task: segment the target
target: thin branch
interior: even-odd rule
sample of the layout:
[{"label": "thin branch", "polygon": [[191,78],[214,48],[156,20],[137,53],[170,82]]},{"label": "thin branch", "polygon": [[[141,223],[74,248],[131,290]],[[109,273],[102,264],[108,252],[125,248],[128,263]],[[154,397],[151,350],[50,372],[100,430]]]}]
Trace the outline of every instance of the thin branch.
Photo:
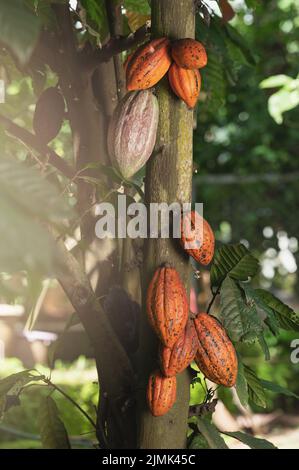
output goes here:
[{"label": "thin branch", "polygon": [[207,313],[209,314],[211,309],[213,305],[215,300],[219,293],[221,288],[221,284],[214,293],[212,298],[209,304],[207,309]]},{"label": "thin branch", "polygon": [[3,124],[6,130],[12,135],[18,139],[24,144],[34,150],[50,164],[68,178],[72,178],[75,176],[75,172],[71,166],[64,160],[53,150],[48,146],[40,142],[38,138],[32,133],[16,124],[10,119],[0,114],[0,124]]},{"label": "thin branch", "polygon": [[115,55],[132,48],[145,41],[145,39],[149,36],[150,32],[150,22],[146,22],[146,24],[127,36],[119,36],[111,38],[102,49],[98,49],[92,53],[89,57],[86,58],[82,57],[82,60],[86,69],[91,72],[96,68],[99,63],[107,62]]},{"label": "thin branch", "polygon": [[[121,4],[118,0],[114,1],[109,0],[105,0],[106,9],[108,20],[110,35],[111,37],[115,37],[120,36],[123,32],[123,17],[121,8]],[[118,101],[124,96],[125,92],[125,74],[120,54],[115,54],[113,57],[117,89]]]},{"label": "thin branch", "polygon": [[65,392],[59,387],[52,382],[51,383],[50,379],[45,378],[44,381],[46,384],[52,387],[61,394],[77,408],[85,417],[90,423],[93,427],[95,430],[96,428],[96,424],[93,420],[78,403],[74,400]]}]

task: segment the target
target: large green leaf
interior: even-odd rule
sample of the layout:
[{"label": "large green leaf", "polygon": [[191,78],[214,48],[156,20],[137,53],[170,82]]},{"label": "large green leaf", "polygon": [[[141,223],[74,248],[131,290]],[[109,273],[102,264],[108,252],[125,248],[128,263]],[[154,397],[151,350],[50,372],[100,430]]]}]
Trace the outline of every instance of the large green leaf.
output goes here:
[{"label": "large green leaf", "polygon": [[298,399],[299,399],[299,396],[291,391],[279,385],[269,381],[260,379],[260,382],[264,388],[265,389],[269,390],[272,392],[281,394]]},{"label": "large green leaf", "polygon": [[248,391],[247,382],[244,373],[244,369],[242,361],[241,363],[241,359],[238,354],[238,372],[236,384],[236,391],[238,396],[241,403],[244,407],[248,406]]},{"label": "large green leaf", "polygon": [[0,0],[0,41],[12,50],[12,51],[21,63],[26,63],[29,59],[33,51],[39,32],[40,26],[38,18],[25,5],[23,0]]},{"label": "large green leaf", "polygon": [[267,440],[254,437],[251,435],[241,432],[225,432],[224,434],[232,437],[240,441],[248,446],[252,449],[274,449],[276,448],[273,444],[268,441]]},{"label": "large green leaf", "polygon": [[248,250],[245,246],[241,244],[235,245],[225,245],[216,251],[211,269],[211,281],[212,287],[218,287],[227,275],[236,280],[245,281],[254,276],[258,272],[259,264],[257,260]]},{"label": "large green leaf", "polygon": [[292,330],[299,331],[299,314],[292,309],[281,301],[271,293],[265,290],[261,289],[255,289],[256,294],[260,300],[262,302],[271,309],[274,313],[280,328],[288,330]]},{"label": "large green leaf", "polygon": [[257,405],[264,408],[267,406],[266,397],[263,386],[261,382],[256,375],[253,370],[249,368],[250,367],[244,365],[244,374],[247,382],[248,388],[248,393],[249,399]]},{"label": "large green leaf", "polygon": [[223,25],[223,26],[229,40],[231,40],[240,50],[244,56],[247,61],[249,65],[256,65],[257,62],[255,57],[252,52],[252,50],[249,46],[245,38],[243,38],[241,34],[232,26],[228,23],[227,23]]},{"label": "large green leaf", "polygon": [[66,204],[64,198],[60,197],[57,189],[53,186],[37,171],[15,160],[1,157],[0,162],[0,231],[1,235],[0,254],[0,271],[12,272],[25,269],[42,273],[50,273],[52,269],[54,260],[54,244],[45,227],[41,222],[57,224],[67,216],[72,216],[72,212]]},{"label": "large green leaf", "polygon": [[198,428],[201,434],[203,435],[211,449],[229,449],[219,432],[217,428],[212,424],[208,418],[199,418],[197,424]]},{"label": "large green leaf", "polygon": [[42,398],[40,405],[39,414],[39,422],[41,438],[43,448],[48,449],[69,449],[71,448],[66,429],[64,425],[59,416],[59,412],[56,404],[54,400],[49,396]]},{"label": "large green leaf", "polygon": [[0,419],[2,418],[6,405],[7,401],[7,397],[15,397],[19,395],[24,386],[31,382],[43,380],[45,376],[38,375],[34,375],[31,370],[25,370],[20,372],[16,373],[4,378],[4,379],[0,380]]},{"label": "large green leaf", "polygon": [[232,340],[237,341],[246,341],[255,339],[261,334],[264,328],[264,324],[255,307],[251,305],[247,305],[246,300],[242,295],[242,292],[234,280],[229,277],[226,277],[222,284],[220,292],[220,306],[221,304],[220,316],[223,326]]}]

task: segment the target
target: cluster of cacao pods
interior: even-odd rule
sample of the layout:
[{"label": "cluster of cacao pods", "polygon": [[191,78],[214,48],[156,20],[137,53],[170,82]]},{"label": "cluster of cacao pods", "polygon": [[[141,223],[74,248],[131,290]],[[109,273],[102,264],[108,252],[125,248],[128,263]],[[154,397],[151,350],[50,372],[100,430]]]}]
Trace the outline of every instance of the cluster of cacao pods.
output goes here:
[{"label": "cluster of cacao pods", "polygon": [[127,87],[128,90],[144,90],[155,86],[168,72],[169,83],[171,88],[176,95],[186,103],[189,108],[194,108],[197,102],[199,96],[201,85],[201,77],[198,70],[207,64],[207,55],[204,46],[199,42],[190,38],[180,39],[172,42],[167,38],[158,38],[150,41],[146,44],[137,49],[134,53],[129,56],[125,64]]},{"label": "cluster of cacao pods", "polygon": [[[166,264],[156,270],[147,290],[146,308],[149,322],[160,340],[159,353],[159,370],[154,371],[149,378],[147,390],[147,400],[149,408],[153,416],[161,416],[167,413],[175,403],[176,397],[176,376],[188,367],[194,359],[202,373],[210,380],[217,384],[232,387],[236,382],[238,366],[236,353],[233,345],[219,321],[208,313],[200,313],[194,318],[189,316],[189,308],[186,290],[176,269],[170,265]],[[199,247],[185,250],[198,261],[207,265],[212,259],[214,252],[214,235],[210,225],[196,212],[192,211],[182,219],[182,225],[181,244],[184,246],[185,241],[195,237]],[[196,218],[200,218],[197,230],[191,233],[184,222],[189,221],[188,225],[194,226]]]}]

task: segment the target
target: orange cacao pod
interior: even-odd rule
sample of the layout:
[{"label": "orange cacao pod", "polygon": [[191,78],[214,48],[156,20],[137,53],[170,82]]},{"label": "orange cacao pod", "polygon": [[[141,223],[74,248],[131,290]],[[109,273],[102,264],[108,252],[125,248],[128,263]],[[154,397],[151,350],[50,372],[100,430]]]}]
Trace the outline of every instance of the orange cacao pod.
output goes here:
[{"label": "orange cacao pod", "polygon": [[[214,255],[215,243],[215,237],[212,229],[207,221],[196,211],[191,211],[182,217],[181,230],[181,237],[180,242],[185,251],[197,261],[203,265],[207,265],[211,262]],[[188,248],[186,244],[194,244],[194,248]]]},{"label": "orange cacao pod", "polygon": [[193,39],[187,38],[178,40],[173,43],[171,51],[172,57],[175,61],[177,65],[183,68],[190,69],[196,69],[201,68],[207,65],[207,56],[206,51],[203,45],[199,42]]},{"label": "orange cacao pod", "polygon": [[199,71],[195,69],[194,70],[181,68],[175,63],[173,63],[169,70],[168,76],[170,85],[174,93],[186,103],[189,108],[194,108],[198,100],[201,86],[201,77]]},{"label": "orange cacao pod", "polygon": [[147,400],[149,408],[153,416],[157,417],[165,415],[172,407],[175,402],[176,398],[176,377],[164,377],[159,371],[155,371],[150,375],[148,383],[147,392]]},{"label": "orange cacao pod", "polygon": [[146,305],[149,322],[159,337],[164,346],[171,348],[175,343],[187,324],[189,308],[186,291],[178,273],[173,267],[168,266],[164,266],[157,269],[152,279],[148,288]]},{"label": "orange cacao pod", "polygon": [[170,377],[174,376],[178,374],[187,368],[193,360],[197,351],[198,347],[198,340],[197,333],[195,329],[193,321],[189,320],[184,331],[180,336],[172,348],[170,348],[160,345],[160,359],[161,369],[163,373],[166,377]]},{"label": "orange cacao pod", "polygon": [[172,61],[169,50],[170,48],[170,41],[166,38],[162,38],[153,40],[137,49],[137,50],[128,62],[126,71],[127,87],[128,91],[136,90],[147,89],[153,86],[160,81],[161,78],[167,73]]},{"label": "orange cacao pod", "polygon": [[228,387],[234,386],[236,382],[238,369],[238,363],[235,349],[226,332],[218,320],[206,313],[201,313],[194,319],[194,323],[197,333],[199,344],[198,350],[195,357],[195,362],[203,374],[214,383]]}]

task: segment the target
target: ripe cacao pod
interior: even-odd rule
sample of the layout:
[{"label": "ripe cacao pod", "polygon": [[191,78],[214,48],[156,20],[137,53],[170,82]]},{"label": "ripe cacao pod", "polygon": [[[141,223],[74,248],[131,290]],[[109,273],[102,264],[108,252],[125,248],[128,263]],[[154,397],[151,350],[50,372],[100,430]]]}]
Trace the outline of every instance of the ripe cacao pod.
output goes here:
[{"label": "ripe cacao pod", "polygon": [[235,349],[226,332],[218,320],[206,313],[200,313],[194,320],[194,324],[196,329],[199,345],[195,358],[195,362],[203,374],[214,383],[228,387],[234,386],[236,382],[238,369],[238,363]]},{"label": "ripe cacao pod", "polygon": [[170,348],[160,345],[160,359],[161,369],[163,373],[166,377],[170,377],[174,376],[178,374],[187,368],[193,360],[197,351],[198,347],[198,339],[194,324],[192,320],[188,320],[186,327],[184,331],[180,336],[172,348]]},{"label": "ripe cacao pod", "polygon": [[143,90],[154,86],[167,73],[172,61],[170,54],[170,41],[166,38],[161,38],[153,40],[137,49],[127,65],[126,74],[127,84],[127,88],[129,91],[136,90]]},{"label": "ripe cacao pod", "polygon": [[164,346],[172,348],[185,327],[187,322],[189,309],[186,291],[177,271],[172,267],[165,265],[157,269],[152,279],[148,288],[146,305],[147,309],[148,318],[151,325],[160,339]]},{"label": "ripe cacao pod", "polygon": [[189,108],[194,108],[198,100],[201,86],[201,77],[199,71],[195,69],[194,70],[181,68],[175,63],[173,63],[169,70],[168,76],[170,85],[174,93],[186,103]]},{"label": "ripe cacao pod", "polygon": [[203,45],[199,42],[193,39],[187,38],[178,40],[173,43],[171,51],[172,57],[175,61],[177,65],[183,68],[190,69],[196,69],[201,68],[207,65],[207,56],[206,51]]},{"label": "ripe cacao pod", "polygon": [[159,110],[158,101],[151,91],[137,91],[129,93],[120,101],[114,112],[109,125],[108,132],[108,149],[112,163],[120,172],[126,178],[130,178],[139,170],[143,167],[151,155],[155,144],[159,117]]},{"label": "ripe cacao pod", "polygon": [[63,97],[57,87],[50,87],[41,94],[37,102],[33,118],[33,127],[35,134],[43,144],[47,144],[57,136],[63,123],[65,111],[65,103]]},{"label": "ripe cacao pod", "polygon": [[[215,243],[215,237],[212,229],[207,221],[196,211],[191,211],[182,217],[181,230],[181,237],[180,242],[185,251],[197,261],[203,265],[207,265],[211,262],[214,255]],[[188,242],[197,246],[193,248],[187,248]]]},{"label": "ripe cacao pod", "polygon": [[152,415],[156,417],[165,415],[172,407],[175,402],[176,398],[176,377],[164,377],[159,371],[155,371],[150,375],[148,383],[147,392],[147,399],[148,405]]}]

